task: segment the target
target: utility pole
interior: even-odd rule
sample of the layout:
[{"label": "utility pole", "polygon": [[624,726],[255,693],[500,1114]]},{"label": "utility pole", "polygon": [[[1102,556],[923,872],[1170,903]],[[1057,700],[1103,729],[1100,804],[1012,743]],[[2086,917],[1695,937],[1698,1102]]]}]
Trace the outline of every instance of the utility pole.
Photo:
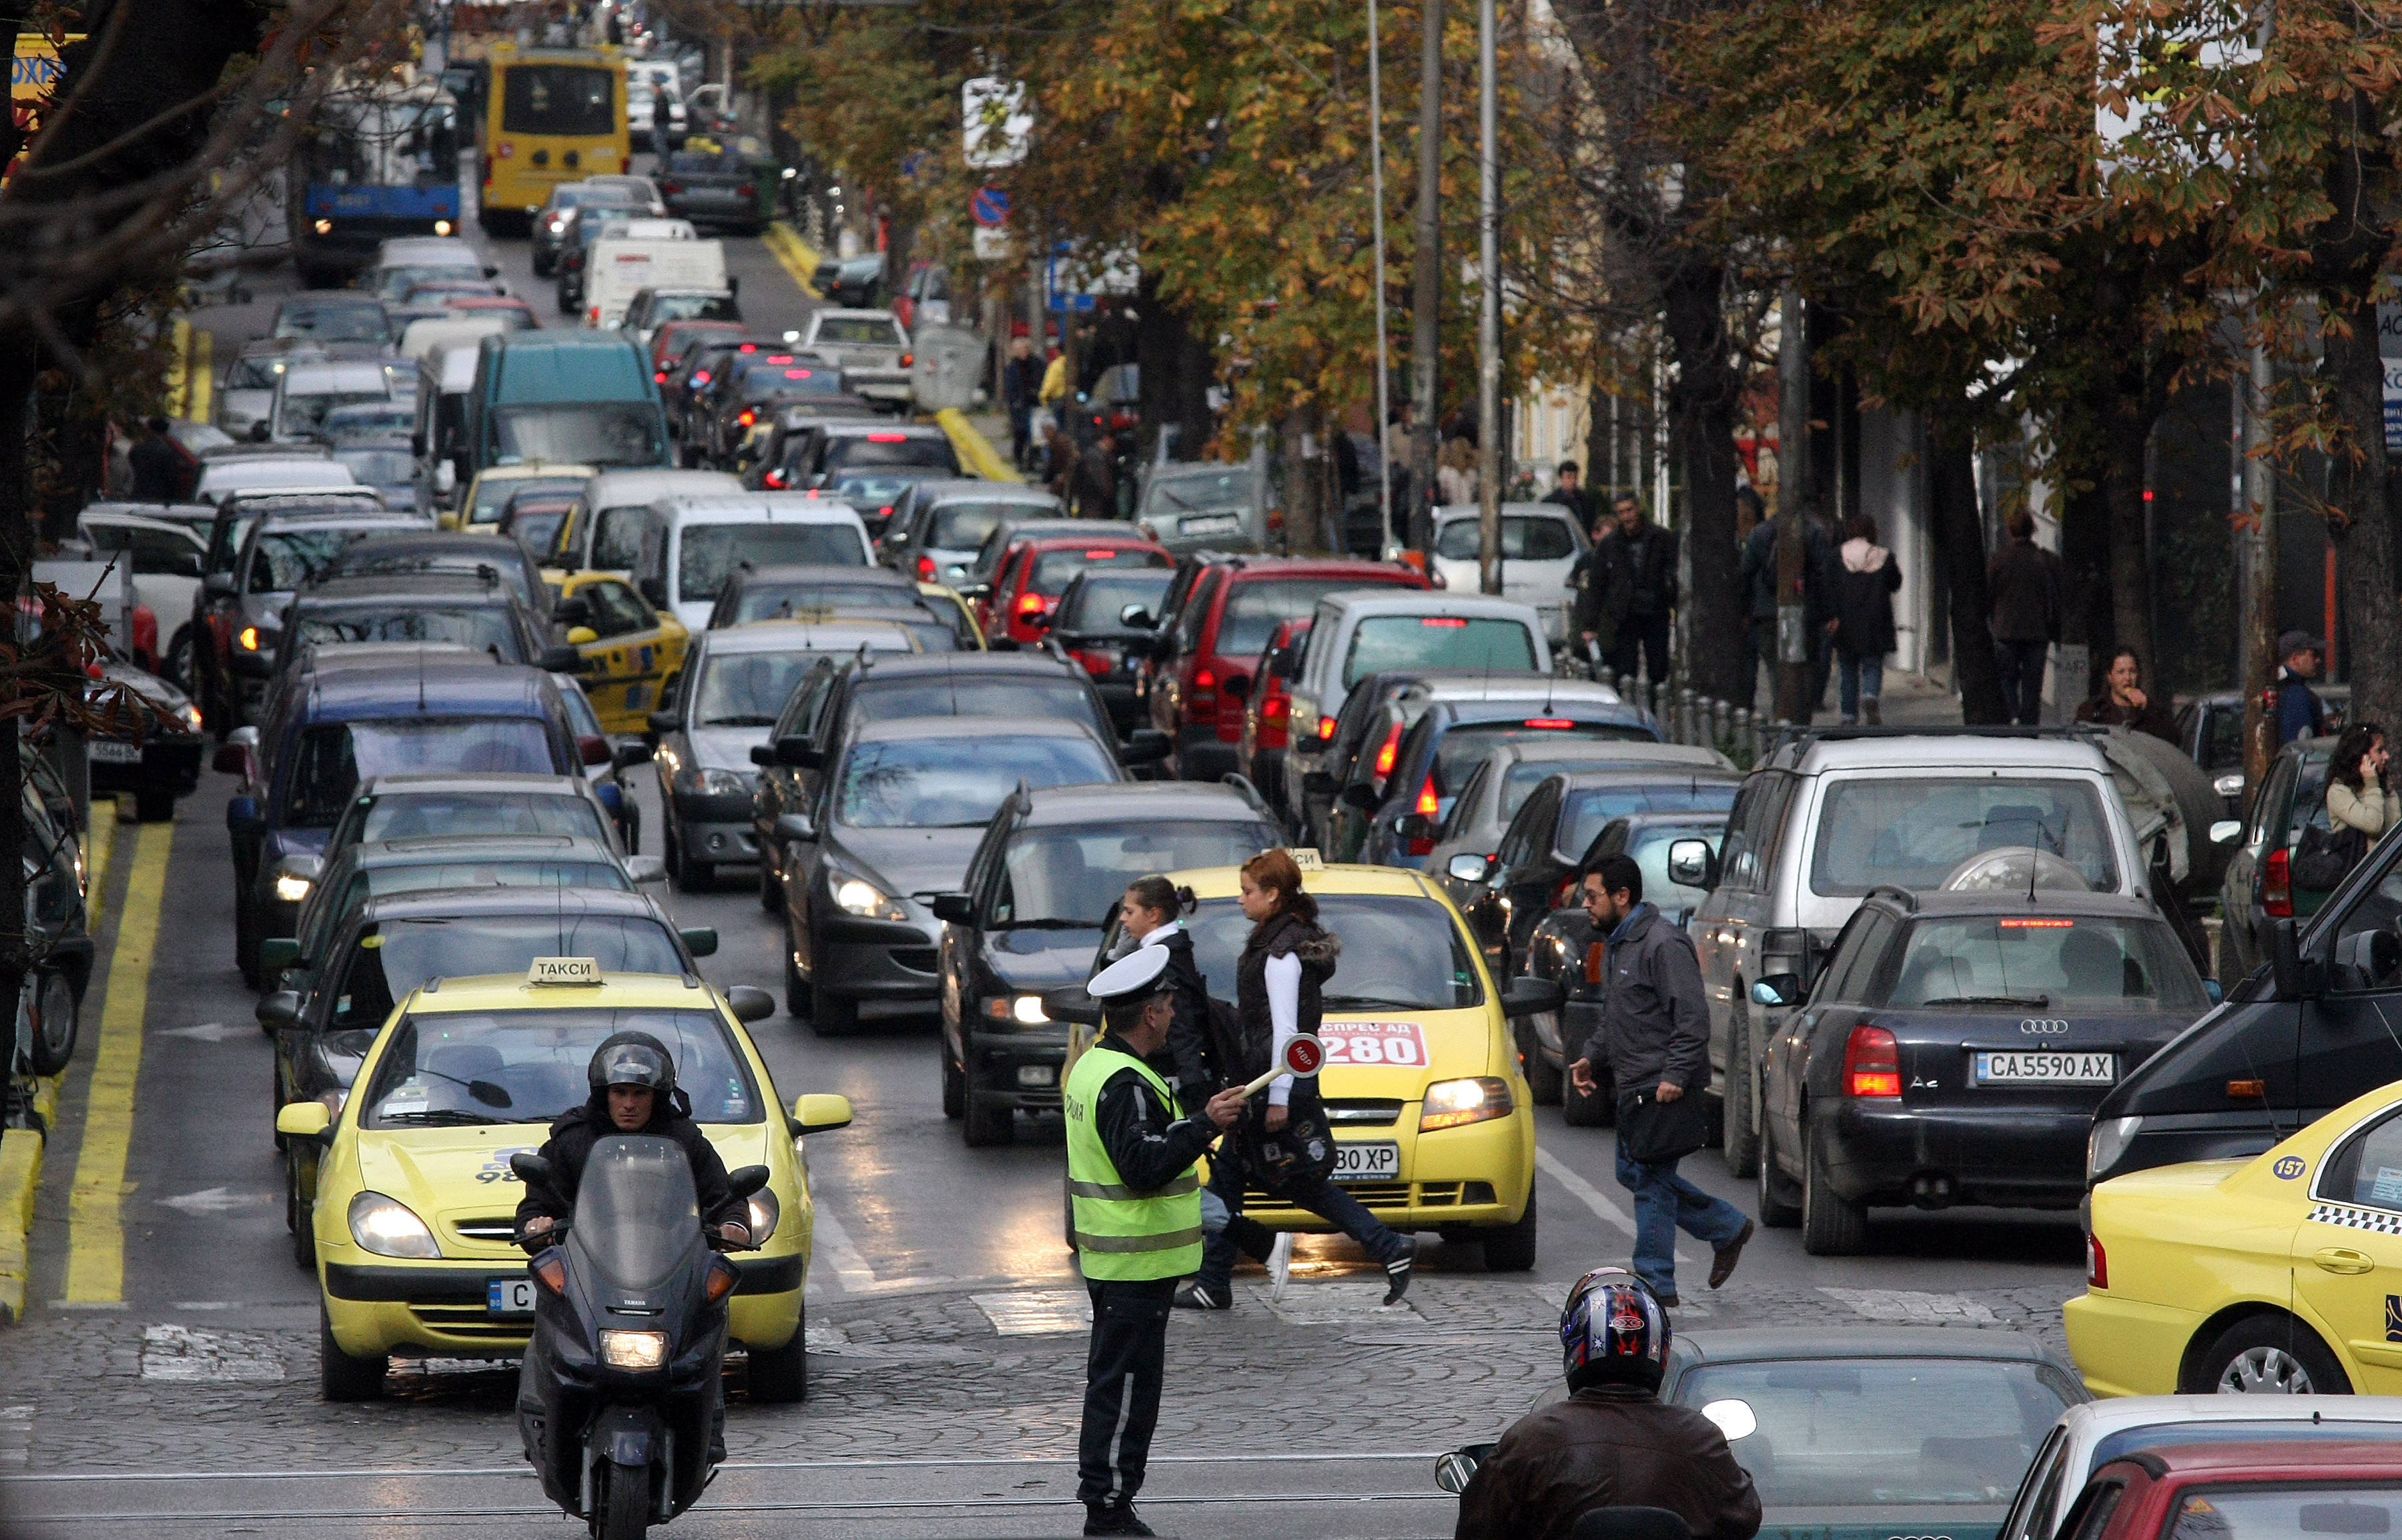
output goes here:
[{"label": "utility pole", "polygon": [[1781,722],[1807,722],[1810,643],[1804,597],[1806,549],[1806,501],[1810,476],[1810,367],[1805,308],[1798,291],[1789,283],[1781,292],[1779,307],[1779,414],[1775,641],[1774,667],[1775,718]]},{"label": "utility pole", "polygon": [[2243,723],[2244,809],[2247,816],[2276,751],[2277,722],[2271,703],[2276,664],[2276,487],[2274,467],[2265,452],[2269,439],[2268,411],[2274,383],[2272,360],[2257,339],[2250,350],[2249,392],[2238,382],[2244,405],[2243,419],[2243,482],[2251,522],[2244,543],[2242,599]]},{"label": "utility pole", "polygon": [[1478,419],[1480,530],[1480,587],[1484,593],[1499,595],[1503,587],[1500,549],[1500,440],[1501,436],[1499,334],[1500,280],[1498,253],[1498,91],[1496,52],[1496,0],[1479,0],[1479,223]]},{"label": "utility pole", "polygon": [[1374,305],[1377,366],[1375,395],[1376,433],[1379,453],[1380,558],[1389,558],[1396,549],[1392,485],[1388,396],[1390,381],[1387,313],[1385,203],[1382,145],[1381,67],[1376,0],[1368,0],[1368,19],[1373,213]]},{"label": "utility pole", "polygon": [[1423,548],[1429,537],[1428,510],[1436,496],[1439,445],[1441,257],[1440,176],[1442,138],[1443,9],[1441,0],[1421,0],[1422,24],[1416,233],[1413,278],[1413,400],[1415,421],[1411,506],[1407,530],[1410,544]]}]

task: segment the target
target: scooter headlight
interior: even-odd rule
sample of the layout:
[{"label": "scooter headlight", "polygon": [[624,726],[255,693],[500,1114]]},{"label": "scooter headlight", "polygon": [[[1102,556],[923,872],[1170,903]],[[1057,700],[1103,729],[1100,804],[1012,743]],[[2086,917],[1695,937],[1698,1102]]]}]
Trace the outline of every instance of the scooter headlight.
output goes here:
[{"label": "scooter headlight", "polygon": [[609,1329],[600,1332],[600,1354],[602,1361],[611,1368],[631,1370],[650,1370],[665,1367],[668,1349],[668,1336],[662,1331]]},{"label": "scooter headlight", "polygon": [[348,1221],[353,1239],[362,1248],[373,1254],[398,1258],[429,1258],[440,1257],[439,1248],[427,1224],[404,1204],[385,1195],[370,1190],[360,1192],[350,1203]]},{"label": "scooter headlight", "polygon": [[775,1230],[780,1216],[780,1207],[778,1200],[772,1191],[764,1189],[750,1197],[747,1202],[747,1222],[752,1248],[764,1245]]}]

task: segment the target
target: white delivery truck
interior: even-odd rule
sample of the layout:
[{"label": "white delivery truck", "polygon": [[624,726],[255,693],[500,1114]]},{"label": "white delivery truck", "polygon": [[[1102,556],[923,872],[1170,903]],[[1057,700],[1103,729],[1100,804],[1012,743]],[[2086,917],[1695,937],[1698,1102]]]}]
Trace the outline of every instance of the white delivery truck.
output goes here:
[{"label": "white delivery truck", "polygon": [[696,240],[688,236],[657,238],[607,236],[595,242],[587,258],[585,326],[609,330],[619,326],[635,294],[645,288],[697,288],[722,290],[729,288],[722,241]]}]

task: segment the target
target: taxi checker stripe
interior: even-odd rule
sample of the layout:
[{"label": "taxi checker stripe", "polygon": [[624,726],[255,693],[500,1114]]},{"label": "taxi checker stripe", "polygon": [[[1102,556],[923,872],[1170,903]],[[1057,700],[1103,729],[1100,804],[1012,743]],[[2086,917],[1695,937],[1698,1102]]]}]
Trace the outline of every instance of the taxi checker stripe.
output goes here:
[{"label": "taxi checker stripe", "polygon": [[2368,1210],[2323,1203],[2314,1206],[2309,1217],[2310,1221],[2391,1234],[2402,1234],[2402,1214]]},{"label": "taxi checker stripe", "polygon": [[1080,1249],[1108,1253],[1128,1253],[1170,1250],[1201,1243],[1204,1237],[1203,1230],[1198,1226],[1171,1232],[1139,1235],[1095,1235],[1081,1231],[1075,1235]]},{"label": "taxi checker stripe", "polygon": [[1197,1176],[1188,1174],[1157,1189],[1139,1190],[1121,1185],[1070,1180],[1069,1185],[1071,1195],[1099,1200],[1132,1200],[1180,1196],[1197,1190],[1200,1185]]}]

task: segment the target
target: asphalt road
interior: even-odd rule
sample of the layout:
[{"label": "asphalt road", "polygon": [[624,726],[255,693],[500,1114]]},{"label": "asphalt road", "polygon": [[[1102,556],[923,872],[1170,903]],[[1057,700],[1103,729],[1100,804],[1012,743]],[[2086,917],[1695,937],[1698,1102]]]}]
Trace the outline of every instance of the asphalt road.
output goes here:
[{"label": "asphalt road", "polygon": [[[37,1204],[30,1318],[0,1332],[0,1509],[12,1532],[36,1534],[369,1533],[407,1525],[568,1536],[518,1460],[505,1371],[448,1365],[399,1377],[382,1404],[330,1409],[315,1397],[315,1282],[292,1264],[271,1134],[269,1049],[233,967],[225,777],[207,777],[170,831],[119,830],[107,880],[104,956]],[[678,1533],[926,1535],[1070,1533],[1075,1396],[1082,1337],[1071,1314],[1018,1334],[1000,1324],[1010,1302],[1055,1312],[1079,1298],[1059,1233],[1060,1131],[1056,1118],[1024,1124],[1012,1148],[969,1150],[941,1112],[932,1013],[879,1020],[859,1036],[826,1041],[780,1014],[752,1028],[783,1101],[809,1090],[845,1093],[858,1121],[808,1145],[819,1220],[809,1293],[815,1391],[806,1407],[733,1409],[733,1464]],[[1410,1312],[1378,1314],[1370,1266],[1346,1240],[1304,1240],[1291,1303],[1270,1303],[1252,1277],[1233,1314],[1176,1323],[1169,1398],[1148,1507],[1166,1533],[1447,1534],[1452,1513],[1427,1476],[1431,1452],[1502,1426],[1557,1370],[1549,1304],[1587,1267],[1628,1258],[1630,1203],[1612,1179],[1611,1133],[1567,1128],[1549,1107],[1539,1112],[1541,1260],[1532,1276],[1484,1273],[1479,1247],[1424,1237]],[[2081,1245],[2073,1216],[1956,1211],[1877,1217],[1864,1257],[1809,1258],[1794,1231],[1760,1231],[1723,1295],[1705,1288],[1707,1254],[1681,1241],[1682,1331],[1774,1322],[1867,1331],[1898,1319],[2011,1327],[2058,1339],[2058,1302],[2080,1287]],[[780,991],[780,927],[739,872],[714,892],[657,891],[680,921],[719,929],[710,981]],[[811,304],[758,241],[727,240],[746,313],[765,327],[797,326]],[[258,285],[255,303],[197,312],[221,363],[267,327],[283,280]],[[1709,1151],[1685,1162],[1688,1176],[1748,1210],[1752,1194]],[[517,292],[547,300],[518,241],[484,241]],[[645,792],[648,849],[658,850],[656,794]]]}]

